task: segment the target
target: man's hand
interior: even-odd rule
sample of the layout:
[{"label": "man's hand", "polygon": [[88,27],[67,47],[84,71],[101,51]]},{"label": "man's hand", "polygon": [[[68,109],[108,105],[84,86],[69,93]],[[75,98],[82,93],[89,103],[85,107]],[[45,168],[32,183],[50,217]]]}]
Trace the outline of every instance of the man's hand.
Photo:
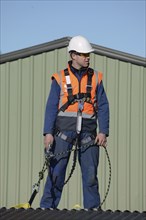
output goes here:
[{"label": "man's hand", "polygon": [[49,146],[53,144],[54,138],[52,135],[53,134],[46,134],[44,137],[44,145],[47,150]]},{"label": "man's hand", "polygon": [[106,135],[102,133],[98,133],[95,139],[95,143],[96,143],[100,146],[106,147],[107,145],[107,139]]}]

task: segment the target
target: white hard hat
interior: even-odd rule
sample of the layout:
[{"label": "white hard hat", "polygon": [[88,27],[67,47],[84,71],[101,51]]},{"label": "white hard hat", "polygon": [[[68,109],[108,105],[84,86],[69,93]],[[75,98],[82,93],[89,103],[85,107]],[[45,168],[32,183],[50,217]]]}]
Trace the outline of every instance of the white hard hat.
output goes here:
[{"label": "white hard hat", "polygon": [[81,53],[90,53],[94,51],[94,50],[88,40],[82,36],[78,35],[80,36],[76,36],[71,39],[69,43],[68,50],[68,52],[73,51],[75,51]]}]

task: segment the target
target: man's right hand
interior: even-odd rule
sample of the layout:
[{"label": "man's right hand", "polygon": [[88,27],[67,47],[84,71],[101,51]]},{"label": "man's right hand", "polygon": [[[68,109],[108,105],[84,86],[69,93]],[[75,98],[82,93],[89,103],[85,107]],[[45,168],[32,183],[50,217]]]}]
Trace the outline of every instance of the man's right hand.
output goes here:
[{"label": "man's right hand", "polygon": [[44,137],[44,145],[47,150],[49,146],[53,144],[54,138],[52,134],[46,134]]}]

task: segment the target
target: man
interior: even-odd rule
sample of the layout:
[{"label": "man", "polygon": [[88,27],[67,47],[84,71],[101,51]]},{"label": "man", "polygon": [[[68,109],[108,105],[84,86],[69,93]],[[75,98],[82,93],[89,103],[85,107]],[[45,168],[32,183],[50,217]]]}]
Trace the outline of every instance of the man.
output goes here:
[{"label": "man", "polygon": [[[70,155],[69,150],[71,150],[75,139],[79,145],[78,156],[82,174],[83,192],[83,200],[84,208],[90,209],[91,208],[97,208],[100,204],[100,195],[98,189],[97,169],[99,160],[99,146],[103,146],[106,147],[107,137],[109,134],[109,106],[102,82],[102,73],[95,71],[89,67],[90,53],[94,51],[87,39],[82,36],[75,36],[69,41],[68,51],[70,54],[71,59],[68,63],[68,68],[52,75],[52,83],[50,92],[46,106],[44,125],[44,144],[46,150],[50,145],[52,153],[55,155],[60,153],[60,156],[51,159],[50,163],[49,172],[46,182],[43,195],[40,203],[40,207],[45,208],[57,208],[60,200],[64,184],[66,169]],[[83,143],[86,143],[88,147],[84,148],[81,147]],[[89,146],[89,142],[94,139],[93,145]],[[61,151],[67,154],[61,156]],[[97,124],[99,124],[98,132],[97,134]]]}]

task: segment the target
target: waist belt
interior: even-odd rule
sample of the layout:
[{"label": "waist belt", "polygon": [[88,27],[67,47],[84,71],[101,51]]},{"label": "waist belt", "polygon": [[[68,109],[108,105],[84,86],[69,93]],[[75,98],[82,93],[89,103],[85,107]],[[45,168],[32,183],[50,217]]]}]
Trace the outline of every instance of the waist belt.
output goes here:
[{"label": "waist belt", "polygon": [[[63,140],[66,141],[71,144],[75,144],[76,141],[74,137],[74,139],[69,137],[62,132],[61,131],[57,131],[55,135],[58,137],[59,137]],[[80,145],[83,146],[89,144],[93,144],[95,140],[95,136],[91,134],[91,135],[88,136],[84,138],[79,141]]]}]

